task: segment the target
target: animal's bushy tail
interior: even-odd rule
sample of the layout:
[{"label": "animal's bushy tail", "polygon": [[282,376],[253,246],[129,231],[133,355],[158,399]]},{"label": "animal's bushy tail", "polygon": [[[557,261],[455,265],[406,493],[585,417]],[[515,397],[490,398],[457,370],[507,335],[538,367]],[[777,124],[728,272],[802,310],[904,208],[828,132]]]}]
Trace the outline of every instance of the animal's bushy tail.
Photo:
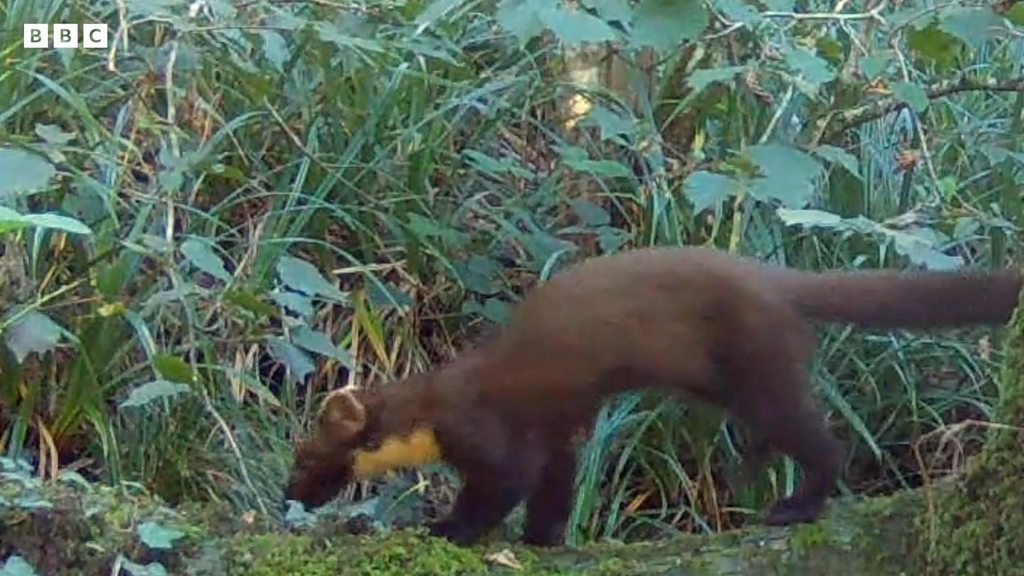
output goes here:
[{"label": "animal's bushy tail", "polygon": [[846,322],[861,326],[881,329],[900,328],[912,329],[957,327],[980,324],[1002,324],[1007,322],[1017,305],[1022,282],[1021,272],[1012,268],[987,271],[921,271],[907,272],[883,270],[769,274],[770,280],[793,305],[809,318],[823,321]]}]

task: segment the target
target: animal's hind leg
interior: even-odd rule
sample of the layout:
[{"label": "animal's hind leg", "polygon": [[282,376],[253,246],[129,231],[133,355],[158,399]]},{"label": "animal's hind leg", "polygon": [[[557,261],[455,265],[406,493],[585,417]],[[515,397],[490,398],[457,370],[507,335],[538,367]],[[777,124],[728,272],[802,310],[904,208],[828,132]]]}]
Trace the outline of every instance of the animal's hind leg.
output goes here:
[{"label": "animal's hind leg", "polygon": [[[783,331],[754,341],[760,344],[737,351],[729,371],[729,377],[738,390],[730,404],[733,413],[750,427],[754,438],[794,459],[803,471],[803,479],[793,494],[774,503],[764,520],[772,526],[814,521],[820,515],[840,473],[843,450],[841,445],[828,429],[824,416],[811,391],[809,383],[809,360],[814,351],[813,335],[804,323],[791,320],[780,324]],[[757,450],[765,453],[765,445]]]}]

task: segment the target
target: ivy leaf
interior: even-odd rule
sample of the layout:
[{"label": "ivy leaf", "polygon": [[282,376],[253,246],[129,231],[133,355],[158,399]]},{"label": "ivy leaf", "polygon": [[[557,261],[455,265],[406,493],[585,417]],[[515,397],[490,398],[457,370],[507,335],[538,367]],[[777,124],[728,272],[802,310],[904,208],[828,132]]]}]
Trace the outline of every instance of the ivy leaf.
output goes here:
[{"label": "ivy leaf", "polygon": [[77,134],[73,132],[69,133],[62,130],[59,126],[47,124],[39,124],[35,124],[34,132],[41,138],[49,144],[60,146],[66,145],[74,139]]},{"label": "ivy leaf", "polygon": [[918,83],[904,82],[894,82],[891,86],[891,90],[896,97],[910,106],[915,112],[920,113],[924,112],[927,108],[929,104],[927,92]]},{"label": "ivy leaf", "polygon": [[160,563],[155,561],[144,565],[139,564],[122,557],[121,564],[122,569],[128,572],[130,576],[167,576],[168,573],[165,567]]},{"label": "ivy leaf", "polygon": [[789,207],[803,207],[813,195],[815,180],[821,177],[823,173],[822,166],[811,156],[793,147],[781,144],[754,145],[745,151],[745,156],[758,165],[763,176],[754,179],[750,187],[750,192],[752,196],[763,201],[776,200]]},{"label": "ivy leaf", "polygon": [[681,42],[698,39],[709,24],[709,16],[701,0],[642,0],[636,9],[631,29],[633,42],[638,46],[650,46],[661,52],[671,51]]},{"label": "ivy leaf", "polygon": [[308,262],[291,256],[283,256],[278,263],[277,271],[281,280],[289,287],[312,296],[319,296],[347,304],[347,296],[326,280],[316,268]]},{"label": "ivy leaf", "polygon": [[127,408],[144,406],[156,400],[175,397],[190,391],[189,386],[162,379],[159,379],[134,388],[129,394],[128,398],[119,404],[119,408]]},{"label": "ivy leaf", "polygon": [[230,282],[232,278],[224,266],[223,261],[219,255],[215,253],[213,249],[208,242],[193,237],[186,240],[182,244],[180,248],[183,255],[199,269],[225,282]]},{"label": "ivy leaf", "polygon": [[684,193],[690,200],[694,206],[695,213],[699,213],[708,208],[716,206],[731,197],[741,184],[731,177],[706,171],[695,171],[688,176],[684,183]]},{"label": "ivy leaf", "polygon": [[173,543],[184,536],[184,533],[177,529],[165,527],[157,523],[150,521],[141,523],[137,527],[136,532],[143,544],[152,549],[169,550],[173,547]]},{"label": "ivy leaf", "polygon": [[46,188],[56,173],[54,166],[42,156],[20,149],[4,147],[0,147],[0,172],[3,176],[0,180],[0,202],[20,196]]},{"label": "ivy leaf", "polygon": [[20,317],[5,330],[5,340],[8,347],[15,356],[16,360],[20,363],[31,353],[43,354],[54,349],[64,333],[63,328],[45,315],[37,311],[31,311]]}]

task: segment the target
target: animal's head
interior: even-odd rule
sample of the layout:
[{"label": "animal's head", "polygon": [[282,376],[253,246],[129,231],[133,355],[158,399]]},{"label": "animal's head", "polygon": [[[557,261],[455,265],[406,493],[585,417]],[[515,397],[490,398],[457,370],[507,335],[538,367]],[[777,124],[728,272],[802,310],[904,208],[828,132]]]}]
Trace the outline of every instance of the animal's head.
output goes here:
[{"label": "animal's head", "polygon": [[331,500],[340,489],[355,479],[353,469],[355,455],[361,444],[367,422],[367,409],[361,400],[349,390],[336,390],[327,396],[323,402],[310,437],[296,442],[293,468],[285,492],[285,499],[300,501],[307,508],[316,508]]}]

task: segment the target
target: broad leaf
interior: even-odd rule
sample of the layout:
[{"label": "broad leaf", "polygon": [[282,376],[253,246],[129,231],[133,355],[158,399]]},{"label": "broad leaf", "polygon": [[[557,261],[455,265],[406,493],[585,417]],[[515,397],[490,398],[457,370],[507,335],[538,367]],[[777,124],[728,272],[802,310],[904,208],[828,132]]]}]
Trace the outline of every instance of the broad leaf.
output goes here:
[{"label": "broad leaf", "polygon": [[861,177],[860,172],[859,161],[855,156],[840,148],[829,145],[820,145],[812,149],[812,153],[832,163],[838,164],[847,170],[850,174],[859,178]]},{"label": "broad leaf", "polygon": [[130,392],[128,398],[119,404],[119,408],[127,408],[144,406],[156,400],[176,397],[190,391],[189,385],[177,383],[162,379],[160,379],[142,385],[135,388]]},{"label": "broad leaf", "polygon": [[695,70],[689,76],[686,81],[694,91],[699,92],[703,90],[711,84],[717,82],[730,83],[734,82],[737,76],[745,71],[745,67],[741,66],[732,66],[728,67]]},{"label": "broad leaf", "polygon": [[292,330],[291,337],[292,342],[305,349],[337,360],[343,365],[348,368],[352,368],[353,364],[351,356],[348,351],[338,347],[333,343],[328,335],[321,331],[312,329],[307,326],[300,326]]},{"label": "broad leaf", "polygon": [[597,43],[615,40],[618,36],[615,30],[602,20],[582,10],[565,8],[561,5],[550,2],[546,2],[537,9],[539,19],[562,42],[570,46],[575,46],[585,43]]},{"label": "broad leaf", "polygon": [[43,354],[54,349],[64,333],[63,328],[45,315],[37,311],[29,311],[6,329],[4,336],[7,345],[19,363],[23,361],[31,353]]},{"label": "broad leaf", "polygon": [[690,174],[684,182],[684,192],[694,206],[695,212],[699,213],[708,208],[715,207],[730,197],[739,189],[740,183],[728,176],[706,171],[697,171]]},{"label": "broad leaf", "polygon": [[811,156],[795,148],[781,144],[766,144],[752,146],[745,151],[745,156],[759,166],[763,176],[754,179],[750,187],[751,196],[763,201],[776,200],[788,207],[803,207],[812,197],[816,180],[823,175],[822,166]]},{"label": "broad leaf", "polygon": [[0,568],[0,576],[37,576],[38,573],[33,568],[25,559],[18,555],[10,555]]},{"label": "broad leaf", "polygon": [[924,112],[927,108],[929,104],[927,92],[919,84],[907,82],[894,82],[891,86],[893,94],[899,99],[909,105],[911,109],[918,113]]},{"label": "broad leaf", "polygon": [[152,359],[153,366],[163,378],[174,382],[186,384],[191,383],[194,379],[194,374],[188,363],[184,360],[176,356],[168,354],[155,354]]},{"label": "broad leaf", "polygon": [[0,203],[27,193],[41,190],[47,187],[56,173],[54,166],[42,156],[20,149],[0,147]]},{"label": "broad leaf", "polygon": [[206,241],[192,237],[183,242],[180,249],[183,255],[199,269],[225,282],[230,282],[232,277],[225,268],[221,258]]},{"label": "broad leaf", "polygon": [[289,287],[311,296],[319,296],[343,303],[347,302],[347,296],[324,278],[315,266],[303,260],[286,255],[281,258],[277,266],[277,271],[282,282]]},{"label": "broad leaf", "polygon": [[270,337],[268,341],[269,348],[275,358],[285,366],[294,381],[300,382],[309,374],[315,370],[315,366],[313,362],[304,351],[291,343],[276,337]]},{"label": "broad leaf", "polygon": [[957,6],[944,11],[940,20],[940,29],[955,36],[976,50],[980,45],[1001,35],[1004,25],[1001,18],[988,6],[978,7],[967,7]]},{"label": "broad leaf", "polygon": [[835,76],[835,72],[829,63],[812,52],[802,47],[796,47],[784,51],[785,60],[790,69],[794,71],[802,81],[798,85],[801,91],[812,97],[816,96],[821,85],[831,81]]},{"label": "broad leaf", "polygon": [[536,11],[533,0],[502,0],[498,6],[495,18],[500,26],[515,36],[522,45],[541,34],[545,30],[545,25]]},{"label": "broad leaf", "polygon": [[753,25],[759,23],[763,18],[760,12],[754,7],[743,0],[713,0],[714,6],[726,16],[729,20],[747,25]]},{"label": "broad leaf", "polygon": [[55,229],[75,234],[92,235],[92,229],[76,219],[52,213],[22,214],[11,209],[0,206],[0,232],[32,227]]},{"label": "broad leaf", "polygon": [[932,23],[931,25],[917,29],[911,29],[906,33],[907,43],[913,53],[927,62],[934,64],[944,69],[952,66],[963,47],[963,43],[956,37],[940,29],[936,24]]},{"label": "broad leaf", "polygon": [[150,521],[141,523],[137,527],[136,532],[143,544],[152,549],[168,550],[172,548],[175,541],[183,537],[184,533],[177,529],[165,527],[157,523]]},{"label": "broad leaf", "polygon": [[709,16],[702,0],[642,0],[635,10],[634,20],[631,27],[633,43],[638,47],[649,46],[661,52],[669,52],[682,42],[699,39],[709,23]]},{"label": "broad leaf", "polygon": [[806,227],[815,227],[832,228],[842,223],[843,221],[842,217],[836,214],[820,210],[810,209],[790,209],[780,208],[775,211],[782,221],[787,225],[798,225]]}]

